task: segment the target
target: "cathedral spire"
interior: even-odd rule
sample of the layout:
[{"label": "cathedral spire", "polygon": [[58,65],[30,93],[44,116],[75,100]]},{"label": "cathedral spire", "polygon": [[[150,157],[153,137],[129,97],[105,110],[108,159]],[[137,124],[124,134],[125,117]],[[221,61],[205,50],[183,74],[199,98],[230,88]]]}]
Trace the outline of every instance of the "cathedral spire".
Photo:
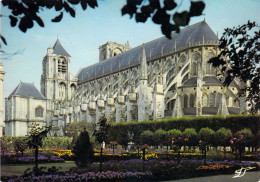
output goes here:
[{"label": "cathedral spire", "polygon": [[140,71],[141,71],[140,75],[140,79],[143,80],[147,80],[147,65],[146,56],[145,47],[143,43],[142,48],[142,54],[141,67]]},{"label": "cathedral spire", "polygon": [[66,56],[71,57],[68,53],[63,47],[60,42],[58,38],[57,39],[57,40],[54,46],[53,47],[53,53],[56,54]]}]

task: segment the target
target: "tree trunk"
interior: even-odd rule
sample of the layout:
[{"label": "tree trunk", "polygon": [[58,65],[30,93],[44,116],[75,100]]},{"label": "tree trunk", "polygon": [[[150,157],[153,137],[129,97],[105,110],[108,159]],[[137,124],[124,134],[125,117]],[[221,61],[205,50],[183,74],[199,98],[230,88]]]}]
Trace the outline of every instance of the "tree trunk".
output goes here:
[{"label": "tree trunk", "polygon": [[37,177],[38,175],[38,145],[35,149],[35,171]]}]

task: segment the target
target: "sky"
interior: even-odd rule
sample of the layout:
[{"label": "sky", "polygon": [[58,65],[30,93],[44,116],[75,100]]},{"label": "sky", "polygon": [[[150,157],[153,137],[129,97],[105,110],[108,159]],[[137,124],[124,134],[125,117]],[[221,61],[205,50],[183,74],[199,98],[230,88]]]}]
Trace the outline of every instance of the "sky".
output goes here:
[{"label": "sky", "polygon": [[[98,7],[94,9],[88,7],[86,11],[82,10],[81,6],[75,6],[76,12],[76,18],[71,17],[68,13],[64,14],[62,21],[58,23],[51,22],[52,17],[53,18],[60,14],[52,10],[43,10],[40,14],[46,27],[41,27],[35,22],[33,29],[28,29],[26,33],[21,32],[17,27],[11,27],[9,17],[2,17],[1,26],[1,34],[6,38],[8,45],[1,48],[8,53],[21,52],[9,59],[2,59],[4,69],[6,73],[4,77],[4,98],[8,97],[10,94],[21,81],[24,82],[34,83],[36,87],[40,90],[40,80],[42,72],[42,61],[47,52],[47,48],[54,45],[58,37],[62,45],[71,56],[71,71],[74,76],[82,68],[98,62],[99,58],[99,51],[98,47],[109,41],[125,44],[128,40],[132,48],[155,39],[163,36],[159,25],[153,23],[150,19],[145,23],[136,23],[134,19],[130,19],[129,15],[121,16],[121,9],[126,3],[126,1],[112,0],[98,0]],[[214,32],[220,37],[226,27],[232,27],[244,24],[249,20],[260,23],[260,0],[204,0],[206,6],[204,10],[206,21]],[[182,6],[180,7],[179,12],[185,9],[189,9],[190,4],[190,0],[183,0]],[[189,25],[202,21],[205,17],[203,16],[191,18]],[[2,14],[8,16],[11,12],[5,7],[1,7]]]}]

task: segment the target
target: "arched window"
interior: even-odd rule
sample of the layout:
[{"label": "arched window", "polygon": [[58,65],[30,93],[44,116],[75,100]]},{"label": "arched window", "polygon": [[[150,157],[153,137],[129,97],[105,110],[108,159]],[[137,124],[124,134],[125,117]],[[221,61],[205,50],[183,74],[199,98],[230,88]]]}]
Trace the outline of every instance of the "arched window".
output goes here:
[{"label": "arched window", "polygon": [[58,61],[58,72],[66,73],[67,71],[67,64],[65,58],[60,58]]},{"label": "arched window", "polygon": [[207,54],[206,61],[206,74],[213,74],[213,71],[212,64],[208,63],[208,61],[215,55],[211,52]]},{"label": "arched window", "polygon": [[188,106],[188,96],[186,95],[184,95],[184,108],[187,108]]},{"label": "arched window", "polygon": [[194,95],[192,95],[194,94],[190,95],[190,107],[194,107]]},{"label": "arched window", "polygon": [[215,94],[211,93],[209,96],[209,106],[211,107],[215,107]]},{"label": "arched window", "polygon": [[75,93],[76,89],[76,85],[75,84],[71,84],[71,95],[72,97]]},{"label": "arched window", "polygon": [[218,107],[220,104],[222,99],[222,95],[221,94],[217,94],[216,99],[216,106]]},{"label": "arched window", "polygon": [[66,84],[63,82],[62,81],[59,85],[59,97],[62,101],[63,100],[66,98]]},{"label": "arched window", "polygon": [[168,102],[167,106],[167,110],[173,110],[174,109],[175,101],[176,100],[172,100]]},{"label": "arched window", "polygon": [[43,108],[40,106],[38,106],[35,110],[35,117],[43,117]]},{"label": "arched window", "polygon": [[193,71],[192,69],[193,74],[191,75],[196,76],[197,76],[197,63],[193,63],[192,68],[193,66]]}]

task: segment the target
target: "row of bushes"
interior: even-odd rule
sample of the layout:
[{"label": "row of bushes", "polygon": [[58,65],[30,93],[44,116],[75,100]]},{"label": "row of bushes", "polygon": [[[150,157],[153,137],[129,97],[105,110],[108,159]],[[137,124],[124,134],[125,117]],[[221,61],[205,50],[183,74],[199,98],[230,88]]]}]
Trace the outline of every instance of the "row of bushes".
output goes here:
[{"label": "row of bushes", "polygon": [[233,140],[237,138],[242,137],[245,146],[255,147],[259,141],[259,137],[254,136],[250,129],[244,129],[232,134],[231,129],[221,128],[215,132],[215,131],[209,128],[201,128],[198,134],[194,128],[186,128],[183,133],[180,130],[174,129],[167,131],[160,129],[154,132],[147,130],[141,133],[139,140],[134,141],[142,145],[147,144],[151,146],[161,145],[166,146],[176,145],[179,146],[198,146],[202,142],[210,146],[231,146],[235,143]]},{"label": "row of bushes", "polygon": [[[25,137],[6,136],[2,136],[1,138],[0,136],[0,142],[1,152],[11,152],[9,151],[21,152],[25,151],[28,147],[27,142],[28,137],[24,136]],[[46,149],[68,149],[72,148],[72,138],[64,137],[66,138],[58,137],[46,137],[44,138],[43,139],[43,144],[41,148]]]},{"label": "row of bushes", "polygon": [[133,141],[137,144],[142,133],[147,130],[154,132],[160,129],[167,131],[174,129],[179,130],[183,132],[188,128],[192,128],[198,133],[201,128],[210,128],[215,131],[217,131],[223,127],[230,130],[232,133],[236,133],[241,130],[247,128],[251,131],[254,136],[259,135],[260,117],[258,114],[253,116],[249,115],[246,116],[240,115],[236,116],[230,116],[226,117],[218,116],[214,116],[188,117],[183,117],[178,119],[174,118],[170,118],[166,119],[152,121],[130,122],[125,122],[113,124],[110,129],[110,133],[111,141],[116,141],[120,144],[126,146],[129,141],[129,134],[132,133],[133,135]]}]

